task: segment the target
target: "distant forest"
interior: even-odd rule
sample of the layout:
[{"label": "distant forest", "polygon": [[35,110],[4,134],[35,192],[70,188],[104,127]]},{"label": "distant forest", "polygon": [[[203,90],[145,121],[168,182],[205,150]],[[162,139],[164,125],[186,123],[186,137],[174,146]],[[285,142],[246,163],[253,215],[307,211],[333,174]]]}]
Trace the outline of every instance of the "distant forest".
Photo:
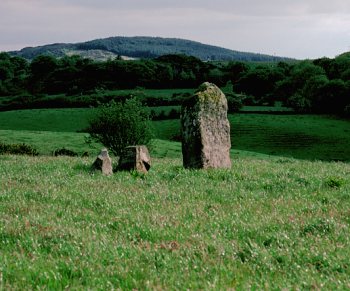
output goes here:
[{"label": "distant forest", "polygon": [[[45,55],[37,56],[30,62],[23,58],[5,53],[0,53],[0,102],[2,110],[14,108],[24,108],[32,106],[52,107],[89,106],[92,102],[90,96],[96,96],[108,90],[131,89],[138,87],[149,89],[195,88],[204,81],[212,82],[222,87],[232,83],[230,96],[237,104],[248,105],[273,105],[277,100],[286,106],[294,108],[297,112],[314,113],[329,113],[343,115],[350,115],[350,53],[341,55],[333,59],[325,58],[295,62],[285,62],[258,64],[238,61],[224,62],[205,62],[192,56],[180,55],[166,55],[152,59],[145,59],[128,61],[117,58],[103,62],[99,62],[77,56],[65,56],[61,58]],[[48,96],[60,95],[60,102]],[[172,104],[181,103],[181,98],[177,97]],[[154,105],[164,105],[160,99]]]},{"label": "distant forest", "polygon": [[111,57],[122,56],[135,58],[150,59],[169,54],[183,54],[196,57],[204,61],[233,61],[231,60],[247,61],[264,62],[289,60],[285,58],[255,53],[241,52],[204,44],[195,41],[173,38],[147,37],[109,37],[111,38],[98,39],[81,43],[67,44],[63,43],[46,45],[37,47],[30,47],[17,51],[9,52],[13,56],[19,56],[30,60],[42,54],[49,55],[56,57],[61,57],[73,54],[100,60],[106,60]]}]

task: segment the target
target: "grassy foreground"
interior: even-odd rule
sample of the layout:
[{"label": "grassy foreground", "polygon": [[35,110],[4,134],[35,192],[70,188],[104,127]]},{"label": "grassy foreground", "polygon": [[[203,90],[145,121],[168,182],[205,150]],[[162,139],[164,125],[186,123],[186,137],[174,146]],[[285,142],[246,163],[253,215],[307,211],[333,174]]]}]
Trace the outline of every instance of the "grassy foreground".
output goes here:
[{"label": "grassy foreground", "polygon": [[234,158],[232,170],[183,170],[180,159],[156,159],[149,174],[145,177],[123,171],[108,177],[88,171],[93,159],[42,157],[0,156],[0,290],[57,289],[180,289],[307,289],[350,289],[350,165],[345,163],[300,161],[286,158]]}]

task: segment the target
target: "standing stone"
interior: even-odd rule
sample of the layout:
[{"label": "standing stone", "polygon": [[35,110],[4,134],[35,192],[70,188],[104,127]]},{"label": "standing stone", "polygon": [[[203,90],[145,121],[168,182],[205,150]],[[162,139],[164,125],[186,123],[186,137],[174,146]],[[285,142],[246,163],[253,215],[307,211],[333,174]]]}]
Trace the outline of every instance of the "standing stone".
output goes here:
[{"label": "standing stone", "polygon": [[228,108],[226,96],[216,85],[206,82],[201,85],[193,96],[184,101],[181,110],[182,149],[184,168],[231,168],[230,151],[231,144],[230,137],[230,125],[227,116],[227,112]]},{"label": "standing stone", "polygon": [[97,157],[95,161],[92,166],[93,169],[103,171],[101,172],[105,175],[109,175],[113,174],[112,163],[110,156],[109,158],[108,150],[106,149],[102,149],[100,153]]},{"label": "standing stone", "polygon": [[150,168],[151,164],[151,160],[147,147],[143,145],[138,145],[140,146],[132,146],[126,147],[124,152],[120,158],[119,164],[119,168],[122,170],[135,170],[140,173],[147,173]]}]

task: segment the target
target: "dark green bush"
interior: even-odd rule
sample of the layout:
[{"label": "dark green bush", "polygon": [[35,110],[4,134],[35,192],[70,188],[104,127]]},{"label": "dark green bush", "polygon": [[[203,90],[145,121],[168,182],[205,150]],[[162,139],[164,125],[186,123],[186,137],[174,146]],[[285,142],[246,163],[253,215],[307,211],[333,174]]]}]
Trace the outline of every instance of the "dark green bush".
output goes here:
[{"label": "dark green bush", "polygon": [[99,106],[96,110],[95,116],[89,121],[89,126],[87,130],[91,137],[97,141],[100,142],[116,155],[120,156],[125,148],[125,147],[133,145],[142,144],[147,145],[151,139],[152,135],[149,112],[148,108],[142,106],[141,102],[134,97],[123,102],[119,102],[111,101],[110,103]]},{"label": "dark green bush", "polygon": [[31,146],[23,143],[24,144],[10,144],[0,143],[0,154],[5,154],[24,155],[37,156],[38,154],[37,150]]}]

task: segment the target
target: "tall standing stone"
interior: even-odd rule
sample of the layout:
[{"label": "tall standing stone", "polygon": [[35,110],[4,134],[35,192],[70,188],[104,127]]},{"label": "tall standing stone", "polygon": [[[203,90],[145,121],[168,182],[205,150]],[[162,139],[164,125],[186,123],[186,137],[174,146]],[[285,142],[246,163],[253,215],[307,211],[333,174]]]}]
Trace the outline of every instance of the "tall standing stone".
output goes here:
[{"label": "tall standing stone", "polygon": [[216,85],[206,82],[200,86],[195,94],[184,102],[181,109],[182,148],[183,162],[185,168],[231,168],[230,151],[231,146],[230,135],[230,125],[227,116],[227,112],[228,108],[226,96]]},{"label": "tall standing stone", "polygon": [[109,158],[108,150],[106,149],[102,149],[100,153],[97,157],[92,166],[92,168],[96,170],[100,170],[104,175],[109,175],[113,174],[112,162],[110,156]]}]

